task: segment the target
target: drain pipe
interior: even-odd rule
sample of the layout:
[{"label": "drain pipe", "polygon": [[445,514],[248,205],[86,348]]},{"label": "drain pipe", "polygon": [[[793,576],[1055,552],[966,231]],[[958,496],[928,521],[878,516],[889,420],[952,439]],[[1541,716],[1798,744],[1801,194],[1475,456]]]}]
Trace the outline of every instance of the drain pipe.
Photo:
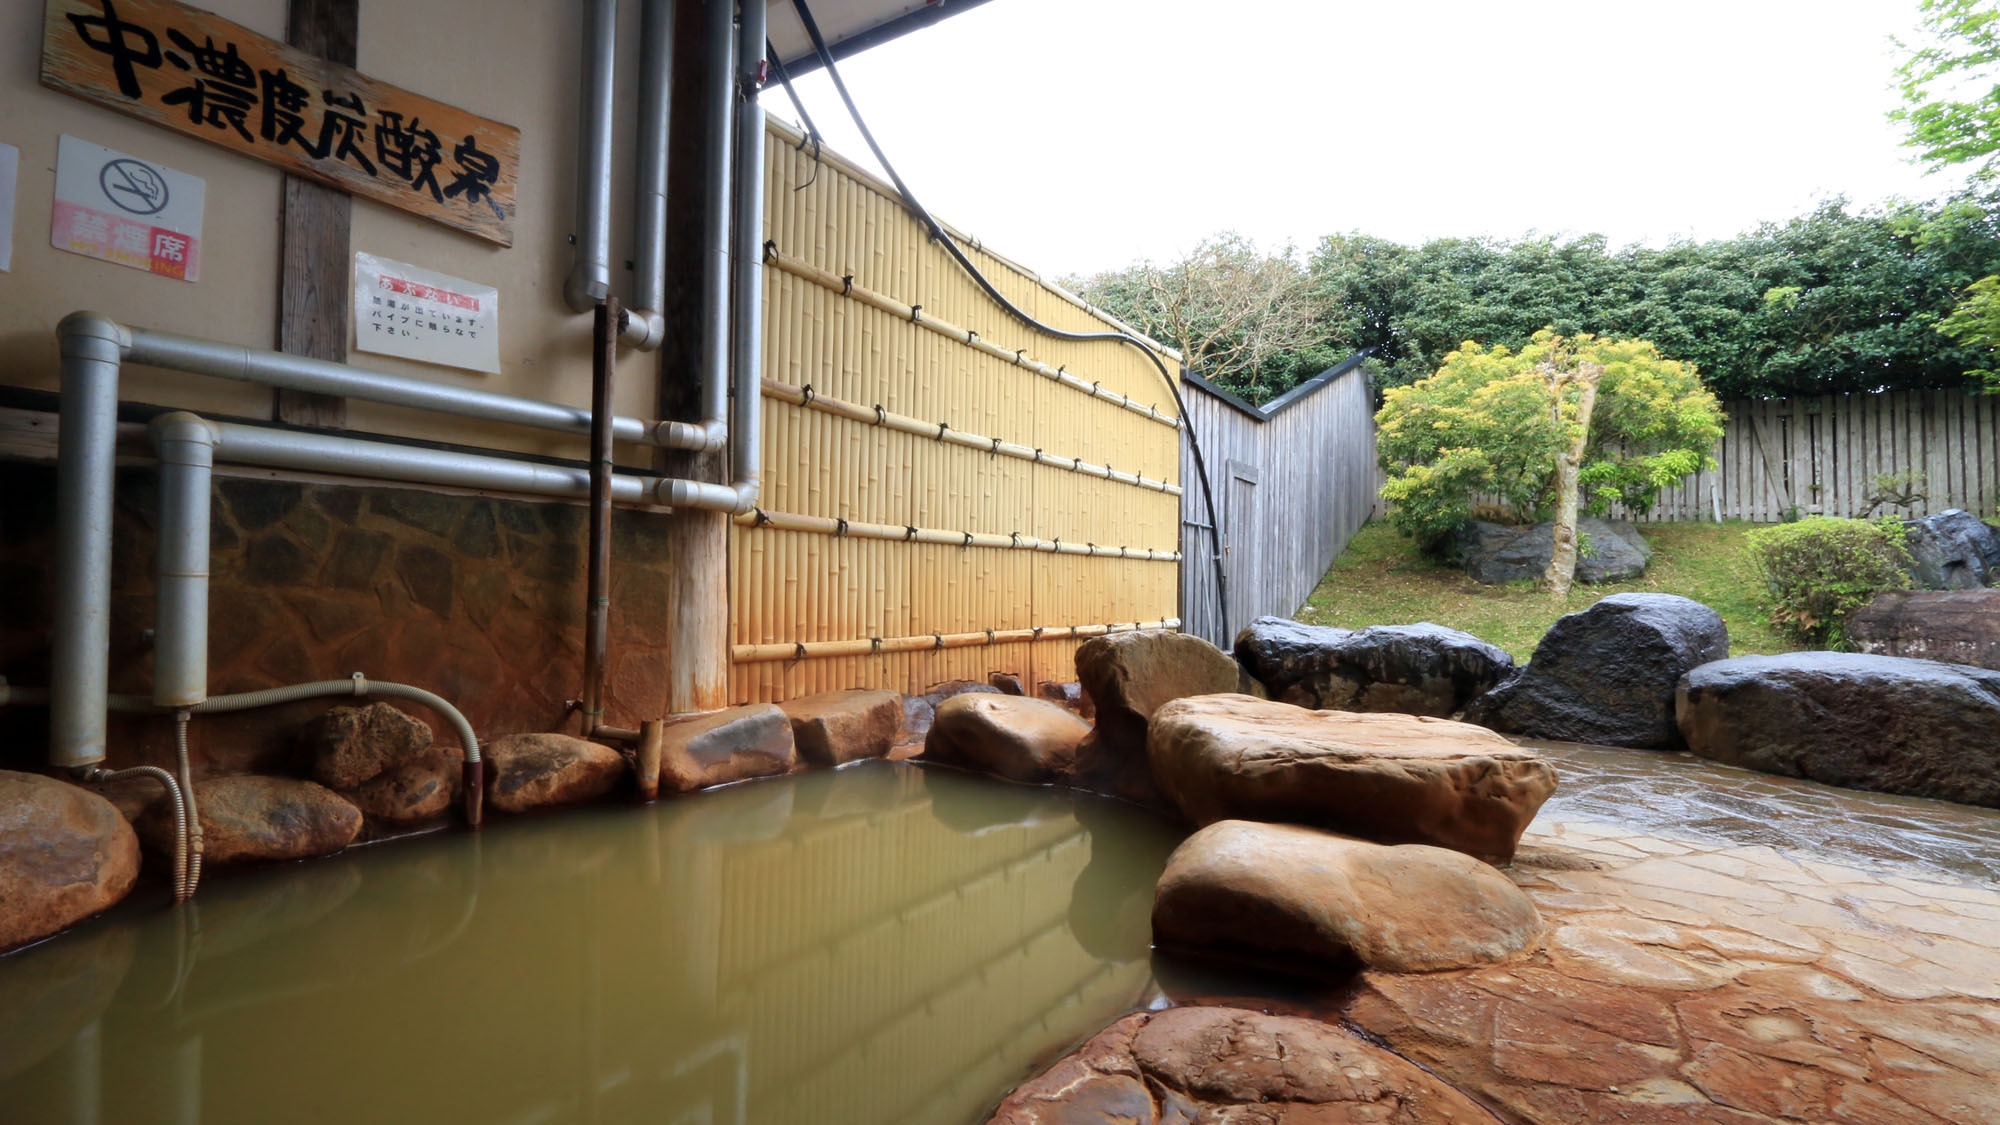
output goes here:
[{"label": "drain pipe", "polygon": [[217,433],[206,421],[189,412],[174,412],[156,417],[147,427],[160,465],[159,534],[156,557],[153,704],[166,709],[189,707],[207,698],[207,648],[211,477]]},{"label": "drain pipe", "polygon": [[57,496],[58,527],[56,548],[50,700],[50,764],[75,771],[102,763],[106,752],[113,485],[119,374],[122,355],[131,338],[121,326],[94,313],[73,313],[59,324],[61,379]]},{"label": "drain pipe", "polygon": [[734,410],[731,437],[731,477],[741,512],[755,507],[760,491],[761,455],[761,381],[766,127],[758,92],[766,77],[767,11],[762,0],[743,0],[738,35],[739,96],[735,125],[734,216],[733,339]]},{"label": "drain pipe", "polygon": [[583,85],[578,133],[577,208],[574,262],[563,289],[564,300],[574,313],[589,312],[611,292],[610,246],[611,172],[613,137],[613,102],[617,37],[617,0],[589,0],[584,23],[582,57]]},{"label": "drain pipe", "polygon": [[634,261],[634,299],[623,323],[622,339],[630,345],[644,351],[656,350],[664,337],[665,237],[674,10],[673,0],[642,0],[638,119],[635,161]]},{"label": "drain pipe", "polygon": [[615,296],[597,306],[593,355],[593,416],[597,421],[592,433],[584,665],[581,707],[582,735],[588,739],[603,722],[603,692],[608,628],[611,495],[613,476],[613,453],[610,428],[612,389],[617,355],[620,309]]}]

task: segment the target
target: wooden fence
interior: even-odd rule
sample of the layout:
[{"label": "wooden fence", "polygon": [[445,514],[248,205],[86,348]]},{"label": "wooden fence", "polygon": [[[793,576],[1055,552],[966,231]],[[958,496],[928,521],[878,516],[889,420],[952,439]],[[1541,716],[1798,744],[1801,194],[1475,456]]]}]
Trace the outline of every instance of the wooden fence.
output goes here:
[{"label": "wooden fence", "polygon": [[1990,518],[2000,513],[2000,396],[1971,396],[1956,392],[1931,391],[1730,402],[1727,406],[1726,433],[1715,453],[1719,468],[1700,473],[1665,494],[1646,519],[1658,521],[1707,520],[1719,513],[1724,518],[1774,523],[1795,507],[1801,515],[1859,516],[1867,508],[1871,477],[1910,470],[1923,475],[1926,498],[1896,512],[1917,517],[1956,507]]},{"label": "wooden fence", "polygon": [[1303,604],[1334,558],[1375,508],[1382,478],[1376,460],[1372,397],[1355,355],[1260,409],[1190,373],[1184,380],[1188,416],[1203,453],[1214,494],[1228,594],[1229,619],[1223,620],[1217,603],[1210,527],[1192,454],[1183,442],[1181,628],[1228,649],[1240,629],[1262,614],[1290,616]]}]

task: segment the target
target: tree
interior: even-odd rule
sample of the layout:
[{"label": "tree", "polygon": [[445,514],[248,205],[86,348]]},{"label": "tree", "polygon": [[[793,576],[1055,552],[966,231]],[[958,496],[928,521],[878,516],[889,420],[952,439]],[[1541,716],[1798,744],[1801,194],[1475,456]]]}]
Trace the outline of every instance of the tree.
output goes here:
[{"label": "tree", "polygon": [[[1935,169],[1970,163],[1975,179],[1990,180],[2000,168],[2000,9],[1990,0],[1920,0],[1920,28],[1930,41],[1903,61],[1897,72],[1906,106],[1890,115],[1909,127],[1909,143]],[[1979,355],[1985,362],[1968,373],[1983,378],[1988,392],[2000,394],[2000,375],[1995,372],[1994,356],[2000,355],[2000,276],[1990,273],[1967,286],[1958,307],[1936,325],[1938,331]]]},{"label": "tree", "polygon": [[1896,71],[1906,106],[1892,112],[1891,117],[1909,128],[1908,144],[1936,169],[1972,162],[1975,177],[1991,178],[1997,169],[1995,153],[2000,153],[2000,84],[1995,83],[1995,72],[2000,69],[2000,9],[1990,0],[1919,0],[1920,28],[1928,42],[1908,56]]},{"label": "tree", "polygon": [[1100,273],[1074,286],[1084,298],[1180,351],[1189,368],[1256,403],[1268,399],[1338,360],[1339,354],[1324,344],[1327,336],[1310,278],[1289,249],[1268,255],[1240,235],[1223,233],[1206,239],[1187,255],[1163,266],[1147,260],[1124,270]]},{"label": "tree", "polygon": [[1481,497],[1491,497],[1526,519],[1558,515],[1558,562],[1567,531],[1568,566],[1554,566],[1545,577],[1552,590],[1565,591],[1573,574],[1576,518],[1583,509],[1601,515],[1615,502],[1640,515],[1651,508],[1661,490],[1712,463],[1711,451],[1722,434],[1722,410],[1690,364],[1664,358],[1647,340],[1559,334],[1544,328],[1519,351],[1467,341],[1449,355],[1435,374],[1408,386],[1390,388],[1377,418],[1379,455],[1389,479],[1381,495],[1394,506],[1391,519],[1404,531],[1433,546],[1464,524]]}]

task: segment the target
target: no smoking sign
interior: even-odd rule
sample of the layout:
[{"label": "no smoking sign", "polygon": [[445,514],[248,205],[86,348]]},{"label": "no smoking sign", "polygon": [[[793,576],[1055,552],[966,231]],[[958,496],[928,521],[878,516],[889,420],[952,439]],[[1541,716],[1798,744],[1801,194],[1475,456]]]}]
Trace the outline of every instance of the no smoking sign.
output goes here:
[{"label": "no smoking sign", "polygon": [[63,134],[59,142],[56,189],[50,239],[55,248],[176,279],[198,280],[205,187],[204,180]]}]

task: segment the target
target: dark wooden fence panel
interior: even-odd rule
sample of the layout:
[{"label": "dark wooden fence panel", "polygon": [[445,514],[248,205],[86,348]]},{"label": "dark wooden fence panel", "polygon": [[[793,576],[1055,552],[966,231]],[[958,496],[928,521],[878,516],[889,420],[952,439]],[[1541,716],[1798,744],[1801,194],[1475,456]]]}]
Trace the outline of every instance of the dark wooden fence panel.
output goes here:
[{"label": "dark wooden fence panel", "polygon": [[1229,618],[1223,620],[1216,600],[1213,544],[1199,479],[1188,443],[1182,442],[1182,629],[1228,649],[1240,629],[1262,614],[1290,616],[1303,603],[1335,557],[1375,508],[1382,479],[1376,461],[1372,395],[1355,356],[1260,409],[1192,375],[1184,383],[1188,419],[1201,445],[1214,495],[1228,592]]}]

